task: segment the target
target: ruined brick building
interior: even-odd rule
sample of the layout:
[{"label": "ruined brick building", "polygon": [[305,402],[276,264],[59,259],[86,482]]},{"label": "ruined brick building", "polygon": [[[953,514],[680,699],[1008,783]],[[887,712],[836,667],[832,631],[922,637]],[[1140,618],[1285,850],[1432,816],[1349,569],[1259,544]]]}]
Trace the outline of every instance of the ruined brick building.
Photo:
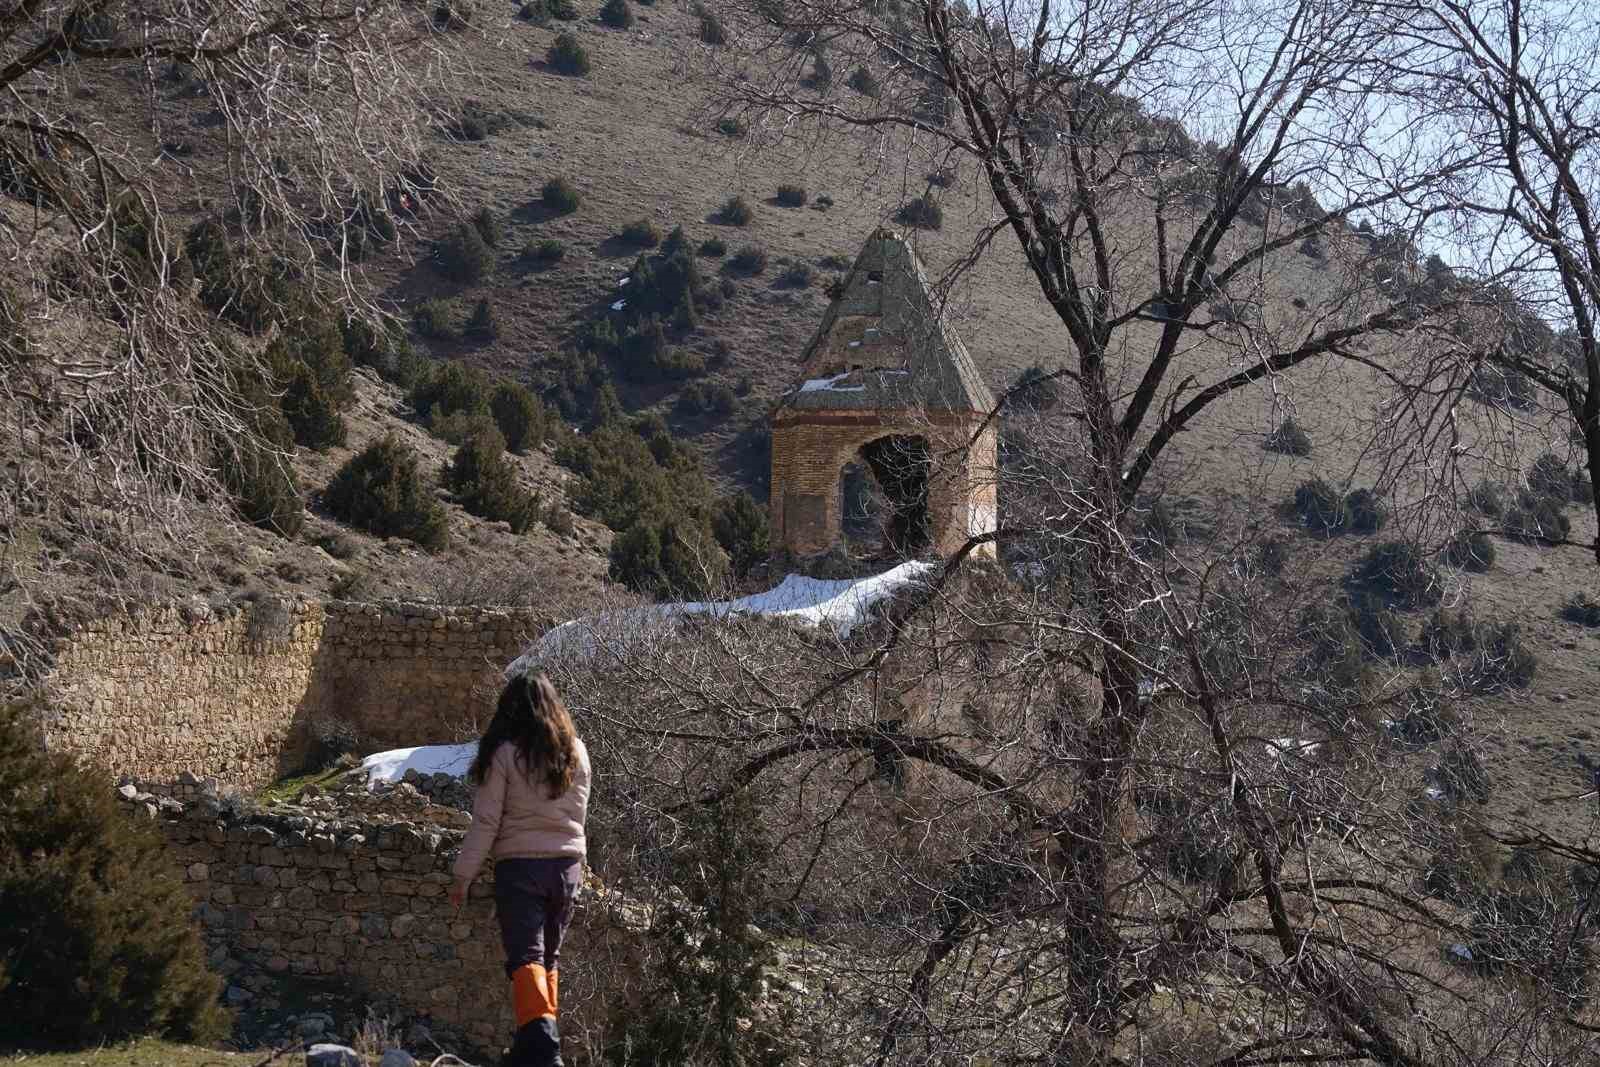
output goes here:
[{"label": "ruined brick building", "polygon": [[[800,382],[781,398],[772,418],[771,511],[775,548],[801,558],[826,552],[840,543],[845,512],[841,476],[852,463],[866,468],[885,505],[881,521],[885,545],[898,555],[953,552],[972,535],[995,529],[997,446],[995,427],[983,425],[996,403],[961,341],[943,319],[920,260],[901,234],[882,228],[871,235],[802,355]],[[992,556],[992,543],[978,550]]]}]

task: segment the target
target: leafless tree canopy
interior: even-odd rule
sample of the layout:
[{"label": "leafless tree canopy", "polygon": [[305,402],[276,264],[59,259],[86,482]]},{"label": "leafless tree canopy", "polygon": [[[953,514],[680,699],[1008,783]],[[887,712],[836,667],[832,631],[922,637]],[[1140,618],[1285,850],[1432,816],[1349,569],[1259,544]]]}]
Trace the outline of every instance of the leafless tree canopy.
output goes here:
[{"label": "leafless tree canopy", "polygon": [[[1439,323],[1459,307],[1374,274],[1382,241],[1354,230],[1357,218],[1412,234],[1443,209],[1475,149],[1413,134],[1417,87],[1400,75],[1428,52],[1406,10],[1366,3],[845,3],[792,0],[717,10],[736,46],[712,59],[717,107],[743,113],[758,139],[830,145],[849,137],[881,167],[974,173],[993,215],[945,281],[1010,243],[1060,322],[1057,403],[1035,405],[1039,381],[1005,395],[994,415],[1006,431],[1000,530],[973,540],[871,630],[842,642],[753,622],[670,625],[617,616],[546,660],[616,771],[610,868],[626,879],[668,870],[674,825],[684,811],[755,790],[777,846],[769,920],[829,946],[851,1005],[814,1025],[838,1062],[915,1063],[1554,1063],[1595,1052],[1586,989],[1594,860],[1528,843],[1507,861],[1503,833],[1478,815],[1491,787],[1454,698],[1514,671],[1508,646],[1485,647],[1479,668],[1423,672],[1375,626],[1360,638],[1338,628],[1326,577],[1279,578],[1249,517],[1215,517],[1205,542],[1182,549],[1148,513],[1178,435],[1215,417],[1223,399],[1342,364],[1395,387],[1368,428],[1386,478],[1449,452],[1447,396],[1415,389],[1412,363],[1440,359]],[[1344,281],[1318,303],[1285,308],[1271,264],[1312,240]],[[990,538],[1002,544],[1000,567],[978,563],[970,549]],[[1437,599],[1442,577],[1421,567],[1417,595]],[[1385,106],[1403,128],[1375,137]]]},{"label": "leafless tree canopy", "polygon": [[1600,94],[1593,83],[1591,57],[1600,37],[1593,11],[1571,5],[1498,1],[1417,5],[1401,35],[1416,45],[1410,63],[1396,66],[1396,77],[1412,91],[1427,93],[1432,105],[1421,136],[1458,145],[1472,160],[1451,185],[1448,210],[1441,214],[1429,235],[1458,269],[1435,257],[1426,268],[1433,291],[1473,292],[1475,314],[1452,331],[1449,353],[1427,385],[1436,389],[1445,378],[1466,389],[1489,381],[1504,414],[1555,438],[1554,447],[1561,454],[1576,452],[1592,486],[1600,484],[1600,359],[1595,324],[1600,305],[1600,231],[1595,214],[1596,132],[1600,130]]}]

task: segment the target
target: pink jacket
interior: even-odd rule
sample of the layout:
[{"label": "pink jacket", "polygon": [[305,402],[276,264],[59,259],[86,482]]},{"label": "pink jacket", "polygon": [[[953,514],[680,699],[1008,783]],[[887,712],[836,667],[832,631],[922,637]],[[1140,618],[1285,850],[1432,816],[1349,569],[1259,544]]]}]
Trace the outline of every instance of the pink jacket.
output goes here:
[{"label": "pink jacket", "polygon": [[453,867],[454,879],[460,884],[474,880],[487,856],[496,860],[514,858],[586,857],[585,821],[591,778],[590,760],[582,740],[574,741],[577,760],[570,788],[558,798],[551,798],[547,783],[530,779],[520,761],[515,744],[503,742],[494,755],[484,782],[475,792],[472,823]]}]

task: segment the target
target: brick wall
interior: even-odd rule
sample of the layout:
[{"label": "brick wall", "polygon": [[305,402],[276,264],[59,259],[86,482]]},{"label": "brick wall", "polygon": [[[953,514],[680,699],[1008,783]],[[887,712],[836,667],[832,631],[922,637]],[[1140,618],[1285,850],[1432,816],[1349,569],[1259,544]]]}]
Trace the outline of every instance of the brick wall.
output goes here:
[{"label": "brick wall", "polygon": [[[840,539],[841,509],[841,473],[862,446],[889,435],[903,434],[927,437],[934,460],[929,489],[929,507],[934,549],[943,555],[954,551],[976,530],[993,530],[996,512],[997,445],[994,430],[989,427],[967,448],[983,419],[977,414],[935,421],[907,412],[833,411],[785,417],[773,425],[770,511],[775,545],[801,557],[825,552]],[[984,546],[978,554],[993,556],[993,546]]]},{"label": "brick wall", "polygon": [[220,613],[196,605],[169,605],[93,620],[56,639],[53,669],[44,684],[54,715],[46,725],[50,745],[82,752],[118,773],[169,780],[186,771],[244,784],[262,783],[297,767],[315,732],[334,719],[369,745],[396,746],[453,740],[473,722],[481,722],[503,666],[548,622],[525,610],[451,609],[422,605],[378,605],[265,598],[241,610]]}]

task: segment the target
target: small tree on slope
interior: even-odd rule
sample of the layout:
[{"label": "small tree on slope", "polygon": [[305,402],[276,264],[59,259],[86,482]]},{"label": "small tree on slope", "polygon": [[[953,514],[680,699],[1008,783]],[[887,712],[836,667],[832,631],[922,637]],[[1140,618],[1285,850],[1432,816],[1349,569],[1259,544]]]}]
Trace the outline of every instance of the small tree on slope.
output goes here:
[{"label": "small tree on slope", "polygon": [[219,980],[205,970],[204,945],[191,919],[192,906],[159,833],[117,807],[105,772],[80,767],[67,755],[46,753],[30,718],[31,705],[0,705],[0,916],[0,1047],[80,1046],[154,1033],[192,1041],[212,1040],[226,1032],[226,1014],[218,1002]]}]

